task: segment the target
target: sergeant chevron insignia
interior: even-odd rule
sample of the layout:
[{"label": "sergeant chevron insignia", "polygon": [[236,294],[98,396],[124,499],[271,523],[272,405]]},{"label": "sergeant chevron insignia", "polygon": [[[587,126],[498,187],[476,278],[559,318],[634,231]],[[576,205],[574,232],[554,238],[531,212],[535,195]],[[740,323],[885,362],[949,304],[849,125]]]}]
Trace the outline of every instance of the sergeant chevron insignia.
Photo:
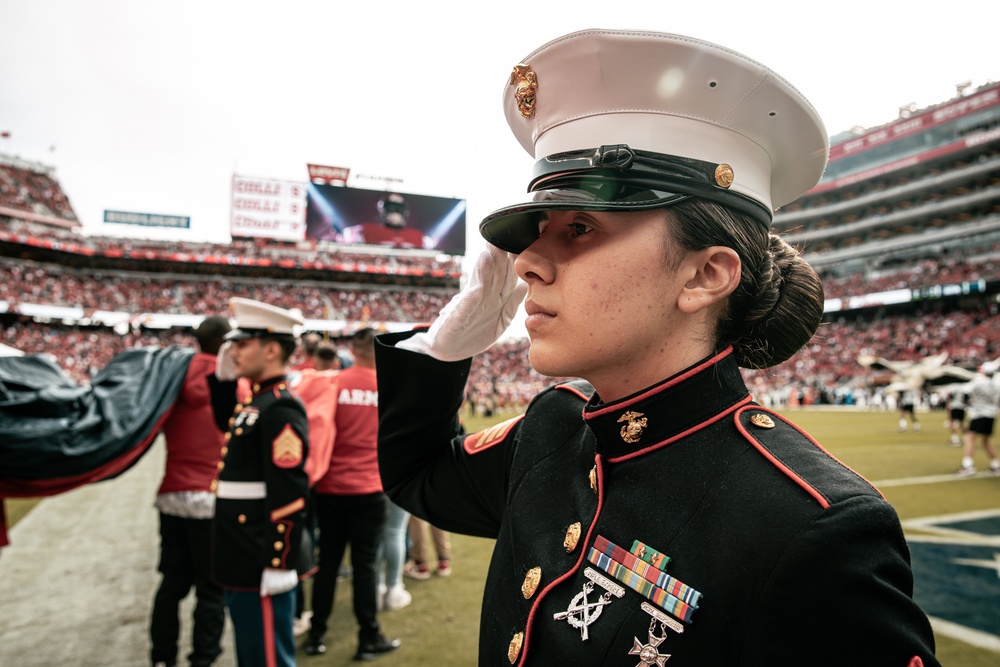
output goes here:
[{"label": "sergeant chevron insignia", "polygon": [[286,424],[282,430],[272,442],[272,460],[275,465],[281,468],[292,468],[300,464],[303,458],[303,442],[290,424]]}]

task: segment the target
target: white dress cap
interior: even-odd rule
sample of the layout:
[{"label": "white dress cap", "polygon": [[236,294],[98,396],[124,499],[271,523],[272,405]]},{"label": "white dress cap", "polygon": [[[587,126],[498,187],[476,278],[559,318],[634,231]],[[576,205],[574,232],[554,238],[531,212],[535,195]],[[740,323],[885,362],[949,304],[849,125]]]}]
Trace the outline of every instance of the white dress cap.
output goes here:
[{"label": "white dress cap", "polygon": [[[513,70],[504,84],[503,101],[506,118],[519,143],[538,162],[529,191],[573,189],[560,170],[561,158],[580,156],[579,152],[623,145],[638,156],[649,152],[648,169],[638,181],[647,186],[653,173],[667,174],[653,191],[706,198],[740,207],[768,224],[775,210],[804,194],[818,182],[828,161],[829,141],[823,122],[811,104],[787,81],[760,63],[727,48],[685,36],[643,31],[592,29],[557,38],[526,56]],[[524,238],[504,237],[502,226],[522,222],[502,218],[555,207],[569,197],[550,193],[530,204],[509,207],[488,216],[480,229],[489,241],[495,224],[509,245],[524,245]],[[620,196],[615,206],[589,206],[593,210],[629,210],[654,207],[648,197],[645,205],[623,206],[623,201],[644,199],[634,194]],[[604,169],[607,159],[599,156],[591,159],[591,171]],[[578,177],[588,171],[573,161],[570,171]],[[628,166],[619,175],[627,183],[634,173]],[[683,166],[679,171],[668,165],[673,161]],[[504,248],[518,253],[524,247]],[[659,207],[671,201],[660,198]]]},{"label": "white dress cap", "polygon": [[225,338],[231,340],[258,337],[265,334],[281,334],[298,336],[305,325],[305,321],[299,312],[284,309],[265,303],[250,299],[235,297],[229,300],[230,308],[236,321],[236,327]]}]

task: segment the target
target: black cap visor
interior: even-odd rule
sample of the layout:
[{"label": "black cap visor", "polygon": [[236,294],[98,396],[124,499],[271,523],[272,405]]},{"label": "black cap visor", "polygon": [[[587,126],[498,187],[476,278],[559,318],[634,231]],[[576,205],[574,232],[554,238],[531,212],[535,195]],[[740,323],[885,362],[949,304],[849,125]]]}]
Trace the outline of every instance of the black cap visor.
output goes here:
[{"label": "black cap visor", "polygon": [[718,184],[716,174],[720,165],[692,159],[633,150],[624,144],[551,155],[535,164],[535,174],[528,191],[534,193],[534,201],[503,208],[488,215],[480,224],[481,235],[493,245],[508,252],[520,253],[538,238],[538,224],[552,210],[627,212],[667,207],[693,197],[703,198],[734,207],[769,225],[772,214],[764,206]]},{"label": "black cap visor", "polygon": [[264,337],[266,336],[276,338],[284,337],[295,338],[295,334],[284,332],[273,332],[267,329],[235,328],[225,335],[224,340],[241,340]]},{"label": "black cap visor", "polygon": [[268,333],[265,329],[245,329],[237,328],[232,330],[224,336],[224,340],[242,340],[260,337]]}]

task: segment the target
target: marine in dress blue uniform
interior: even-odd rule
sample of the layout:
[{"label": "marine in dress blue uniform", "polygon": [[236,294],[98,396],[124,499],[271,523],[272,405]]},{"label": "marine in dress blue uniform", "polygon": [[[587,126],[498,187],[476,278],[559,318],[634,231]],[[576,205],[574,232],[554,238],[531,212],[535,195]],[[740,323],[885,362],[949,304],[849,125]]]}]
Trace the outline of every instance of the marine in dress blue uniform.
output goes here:
[{"label": "marine in dress blue uniform", "polygon": [[[237,363],[237,373],[251,380],[250,394],[238,401],[236,380],[210,376],[215,420],[226,433],[218,479],[212,484],[217,495],[213,534],[213,578],[224,589],[235,632],[238,664],[242,667],[295,665],[295,642],[293,634],[296,587],[299,577],[308,574],[308,555],[301,551],[308,479],[304,466],[308,451],[308,421],[304,405],[289,387],[280,364],[263,367],[267,370],[244,375]],[[226,337],[231,341],[282,340],[294,351],[294,333],[304,322],[295,313],[246,299],[231,300],[238,326]]]},{"label": "marine in dress blue uniform", "polygon": [[[764,368],[786,359],[812,335],[822,314],[821,288],[812,323],[780,359],[751,332],[738,334],[647,387],[605,399],[585,380],[559,384],[537,395],[524,414],[477,434],[460,435],[458,419],[472,354],[485,348],[503,332],[521,298],[498,250],[527,254],[537,239],[547,251],[578,242],[543,236],[544,225],[564,224],[554,212],[585,212],[573,221],[598,227],[611,218],[587,215],[676,207],[690,200],[705,200],[739,212],[747,224],[768,226],[774,209],[795,199],[818,182],[828,153],[827,135],[816,112],[796,90],[769,69],[731,50],[682,36],[636,31],[591,30],[556,38],[517,63],[504,86],[506,119],[523,146],[538,160],[530,187],[534,200],[490,214],[479,227],[490,244],[465,288],[426,330],[379,336],[377,356],[380,401],[379,458],[384,490],[398,505],[450,531],[496,539],[481,610],[479,665],[775,666],[824,665],[927,667],[937,664],[929,621],[913,600],[908,552],[898,518],[881,494],[790,421],[754,402],[741,376],[740,365]],[[566,341],[541,323],[542,356]],[[547,278],[521,271],[544,296]],[[573,292],[561,287],[560,297],[586,298],[586,284]],[[588,340],[580,339],[578,355],[558,358],[586,359]],[[620,323],[622,346],[632,334],[627,318]],[[777,299],[790,298],[781,273]],[[770,273],[787,266],[765,257]],[[536,268],[544,251],[532,250]]]}]

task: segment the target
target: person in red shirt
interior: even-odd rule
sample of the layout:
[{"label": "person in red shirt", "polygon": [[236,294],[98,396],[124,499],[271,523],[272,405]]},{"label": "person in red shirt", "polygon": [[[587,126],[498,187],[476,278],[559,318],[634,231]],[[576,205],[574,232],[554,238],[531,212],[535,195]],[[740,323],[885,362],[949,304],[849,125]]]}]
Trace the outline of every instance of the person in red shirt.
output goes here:
[{"label": "person in red shirt", "polygon": [[359,626],[359,644],[355,659],[367,660],[396,649],[400,644],[398,639],[388,640],[382,635],[377,618],[378,552],[387,517],[387,500],[382,488],[377,459],[378,397],[374,353],[374,329],[364,328],[352,335],[351,348],[356,363],[338,374],[338,396],[334,416],[335,434],[329,469],[315,486],[316,507],[319,532],[319,570],[313,581],[311,626],[305,647],[307,655],[317,655],[326,652],[324,637],[334,601],[338,570],[349,543],[353,573],[354,612]]},{"label": "person in red shirt", "polygon": [[197,600],[193,613],[192,653],[187,657],[193,667],[211,666],[222,651],[220,643],[225,621],[224,591],[211,581],[210,570],[211,523],[215,507],[215,496],[210,486],[217,475],[223,443],[223,434],[215,426],[207,377],[216,371],[216,356],[226,334],[231,328],[228,320],[220,316],[205,317],[194,333],[200,350],[191,360],[182,388],[163,430],[167,450],[165,471],[155,504],[159,511],[161,540],[159,570],[162,575],[154,600],[150,625],[151,647],[151,663],[158,666],[173,667],[177,662],[179,628],[179,604],[194,586]]},{"label": "person in red shirt", "polygon": [[302,338],[302,348],[303,360],[299,363],[292,366],[292,370],[303,370],[316,368],[316,358],[317,352],[323,340],[319,334],[312,332],[305,334]]}]

